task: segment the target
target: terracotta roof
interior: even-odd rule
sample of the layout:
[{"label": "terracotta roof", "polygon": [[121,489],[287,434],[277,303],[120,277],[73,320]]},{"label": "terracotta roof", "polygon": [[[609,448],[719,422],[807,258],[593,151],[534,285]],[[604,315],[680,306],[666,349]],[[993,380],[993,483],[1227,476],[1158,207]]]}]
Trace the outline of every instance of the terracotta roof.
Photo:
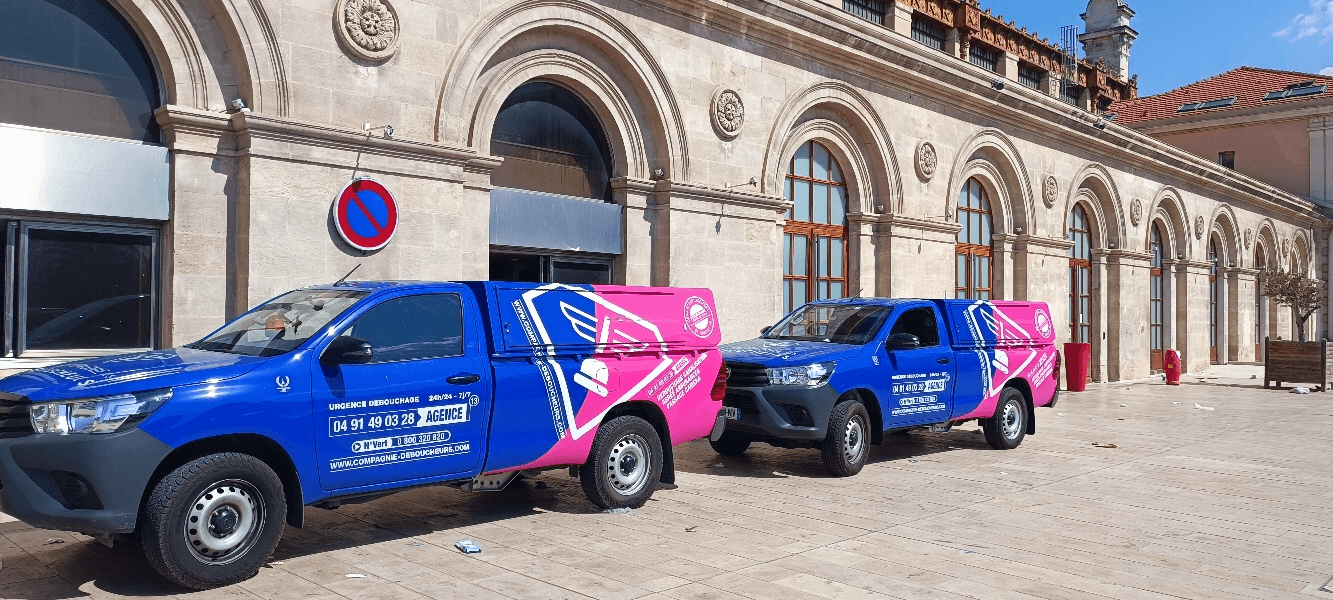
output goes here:
[{"label": "terracotta roof", "polygon": [[[1333,77],[1304,73],[1266,69],[1244,66],[1161,94],[1115,102],[1105,112],[1116,113],[1115,123],[1124,125],[1170,118],[1180,114],[1215,113],[1315,99],[1333,97]],[[1314,81],[1316,85],[1327,84],[1325,91],[1318,94],[1264,101],[1265,95],[1271,92],[1284,90],[1288,85],[1304,83]],[[1206,108],[1185,113],[1178,112],[1182,105],[1233,98],[1235,103],[1225,106]]]}]

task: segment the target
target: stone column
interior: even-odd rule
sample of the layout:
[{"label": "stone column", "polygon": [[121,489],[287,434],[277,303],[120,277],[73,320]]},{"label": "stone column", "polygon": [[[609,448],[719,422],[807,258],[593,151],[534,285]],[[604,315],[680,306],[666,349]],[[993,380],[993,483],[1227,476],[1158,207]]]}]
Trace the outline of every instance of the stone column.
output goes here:
[{"label": "stone column", "polygon": [[1231,335],[1235,343],[1231,359],[1238,362],[1256,362],[1260,360],[1256,352],[1256,345],[1262,344],[1262,336],[1256,337],[1256,322],[1260,315],[1256,309],[1255,296],[1257,270],[1236,267],[1231,269],[1234,290],[1232,311],[1235,316],[1234,325]]},{"label": "stone column", "polygon": [[[1106,304],[1107,377],[1109,381],[1147,377],[1150,373],[1150,351],[1151,347],[1149,282],[1151,254],[1110,248],[1104,251],[1107,271],[1105,300]],[[1169,291],[1165,294],[1168,303],[1171,296]]]},{"label": "stone column", "polygon": [[[877,275],[877,295],[899,297],[954,298],[956,241],[961,227],[957,222],[921,218],[890,214],[875,215],[875,239],[879,247],[879,259]],[[922,268],[922,265],[948,265],[947,268],[934,269]]]},{"label": "stone column", "polygon": [[877,295],[878,284],[877,280],[878,264],[877,238],[875,232],[875,215],[861,213],[847,214],[848,274],[848,288],[847,295],[852,297]]},{"label": "stone column", "polygon": [[[614,267],[618,283],[641,286],[660,285],[657,281],[665,281],[665,269],[658,269],[658,254],[669,249],[669,224],[667,212],[658,210],[653,195],[654,182],[624,177],[611,180],[614,201],[623,207],[624,246],[622,255],[616,259]],[[665,261],[660,262],[665,267]]]},{"label": "stone column", "polygon": [[1000,75],[1014,82],[1018,82],[1019,61],[1018,57],[1008,52],[1002,52],[1002,57],[998,66]]},{"label": "stone column", "polygon": [[1208,326],[1209,280],[1211,263],[1204,261],[1179,260],[1175,262],[1176,283],[1179,301],[1173,307],[1176,348],[1181,355],[1184,372],[1199,372],[1207,369],[1210,363],[1210,347]]},{"label": "stone column", "polygon": [[1232,317],[1232,303],[1230,298],[1232,291],[1230,271],[1224,267],[1217,268],[1216,281],[1217,300],[1216,305],[1216,334],[1217,364],[1227,364],[1233,348],[1230,333],[1230,321]]},{"label": "stone column", "polygon": [[890,0],[884,3],[885,9],[885,26],[897,33],[907,37],[911,37],[911,27],[913,14],[913,10],[908,2],[901,0]]},{"label": "stone column", "polygon": [[1112,339],[1107,335],[1109,307],[1119,305],[1118,299],[1110,298],[1112,287],[1107,278],[1113,273],[1109,267],[1107,250],[1098,248],[1091,251],[1090,262],[1091,312],[1090,316],[1092,351],[1092,379],[1097,382],[1108,381],[1107,365],[1112,354],[1108,347],[1118,344],[1119,339]]}]

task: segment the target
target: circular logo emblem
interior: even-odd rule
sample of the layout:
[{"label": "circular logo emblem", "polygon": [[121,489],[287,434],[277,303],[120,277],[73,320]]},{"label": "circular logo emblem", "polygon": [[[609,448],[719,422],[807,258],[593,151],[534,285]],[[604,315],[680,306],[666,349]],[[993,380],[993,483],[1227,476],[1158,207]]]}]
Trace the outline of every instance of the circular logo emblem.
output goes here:
[{"label": "circular logo emblem", "polygon": [[1050,338],[1053,334],[1052,324],[1049,316],[1045,310],[1041,309],[1037,309],[1035,313],[1035,325],[1038,332],[1043,338]]},{"label": "circular logo emblem", "polygon": [[378,250],[388,244],[395,232],[398,224],[398,210],[393,196],[385,186],[370,178],[359,178],[351,181],[343,188],[334,204],[334,223],[341,237],[351,246],[362,251]]},{"label": "circular logo emblem", "polygon": [[684,315],[687,331],[700,338],[709,338],[715,330],[716,321],[711,308],[706,301],[697,296],[693,296],[686,300],[684,307]]}]

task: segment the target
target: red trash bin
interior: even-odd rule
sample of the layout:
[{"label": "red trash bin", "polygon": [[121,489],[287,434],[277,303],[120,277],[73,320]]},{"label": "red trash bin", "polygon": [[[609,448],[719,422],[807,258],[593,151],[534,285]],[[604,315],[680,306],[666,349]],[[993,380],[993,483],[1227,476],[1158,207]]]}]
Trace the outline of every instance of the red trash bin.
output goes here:
[{"label": "red trash bin", "polygon": [[1180,377],[1182,369],[1180,359],[1176,351],[1172,350],[1166,350],[1164,356],[1164,365],[1165,380],[1168,385],[1179,385]]},{"label": "red trash bin", "polygon": [[1089,343],[1065,343],[1064,348],[1064,353],[1066,372],[1066,391],[1082,392],[1086,390],[1086,384],[1090,371],[1091,347]]}]

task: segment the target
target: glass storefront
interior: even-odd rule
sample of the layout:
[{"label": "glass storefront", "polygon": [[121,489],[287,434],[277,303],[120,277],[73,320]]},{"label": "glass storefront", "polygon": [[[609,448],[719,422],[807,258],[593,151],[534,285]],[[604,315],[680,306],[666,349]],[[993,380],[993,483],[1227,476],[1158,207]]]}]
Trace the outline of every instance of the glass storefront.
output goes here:
[{"label": "glass storefront", "polygon": [[490,280],[500,281],[584,284],[612,284],[611,265],[611,258],[599,259],[586,256],[571,257],[555,255],[491,252]]}]

